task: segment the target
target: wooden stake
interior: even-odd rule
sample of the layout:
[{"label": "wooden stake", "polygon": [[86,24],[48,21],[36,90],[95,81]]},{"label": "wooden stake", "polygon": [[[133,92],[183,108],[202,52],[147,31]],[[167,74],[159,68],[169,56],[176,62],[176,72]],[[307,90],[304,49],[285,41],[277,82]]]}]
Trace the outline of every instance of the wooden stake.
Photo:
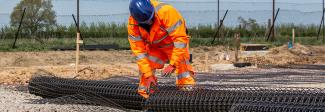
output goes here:
[{"label": "wooden stake", "polygon": [[238,57],[239,53],[240,41],[240,34],[235,34],[235,61],[238,62],[239,61]]},{"label": "wooden stake", "polygon": [[294,47],[295,39],[295,29],[293,27],[292,32],[292,44]]},{"label": "wooden stake", "polygon": [[205,55],[205,72],[206,72],[210,71],[208,69],[208,52],[206,52]]},{"label": "wooden stake", "polygon": [[80,34],[78,31],[76,41],[76,57],[75,70],[75,74],[74,78],[78,76],[78,71],[79,61],[80,49],[80,45],[82,42],[80,39]]}]

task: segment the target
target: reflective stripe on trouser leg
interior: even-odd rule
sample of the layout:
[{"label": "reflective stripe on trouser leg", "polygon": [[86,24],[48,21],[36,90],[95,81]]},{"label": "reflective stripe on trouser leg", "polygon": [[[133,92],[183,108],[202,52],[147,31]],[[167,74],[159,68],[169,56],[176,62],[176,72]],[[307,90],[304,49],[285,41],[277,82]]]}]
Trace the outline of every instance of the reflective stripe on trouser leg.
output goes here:
[{"label": "reflective stripe on trouser leg", "polygon": [[168,57],[163,51],[163,49],[155,48],[151,48],[148,52],[149,56],[148,57],[149,63],[150,61],[150,67],[151,65],[152,69],[161,69],[163,68],[166,61],[167,59],[168,61]]},{"label": "reflective stripe on trouser leg", "polygon": [[179,86],[194,85],[195,84],[195,80],[194,79],[191,75],[191,72],[187,71],[189,72],[185,72],[181,74],[180,74],[177,76],[176,85]]},{"label": "reflective stripe on trouser leg", "polygon": [[190,72],[185,72],[177,75],[177,80],[182,80],[180,79],[191,77]]},{"label": "reflective stripe on trouser leg", "polygon": [[140,54],[136,56],[136,60],[138,60],[138,61],[147,57],[148,57],[148,54],[147,53],[144,53]]},{"label": "reflective stripe on trouser leg", "polygon": [[146,99],[149,98],[149,91],[148,93],[149,90],[145,87],[143,86],[139,86],[137,92],[137,93]]},{"label": "reflective stripe on trouser leg", "polygon": [[[140,81],[139,82],[138,89],[137,90],[139,94],[145,97],[150,97],[148,95],[150,94],[150,85],[148,85],[149,87],[146,87],[146,83],[145,85],[146,81],[146,77],[142,74],[144,73],[139,72],[140,74],[139,79]],[[155,78],[155,71],[157,70],[152,70],[153,74],[154,75],[150,76]]]},{"label": "reflective stripe on trouser leg", "polygon": [[142,91],[142,90],[147,92],[148,94],[149,92],[149,88],[141,85],[139,85],[138,90],[141,91]]},{"label": "reflective stripe on trouser leg", "polygon": [[150,54],[149,59],[151,61],[157,63],[161,65],[164,65],[164,62],[160,59],[158,57],[152,56]]},{"label": "reflective stripe on trouser leg", "polygon": [[178,86],[185,85],[193,85],[195,84],[195,80],[192,75],[195,75],[192,73],[194,73],[193,69],[188,60],[186,58],[184,61],[179,63],[179,65],[176,69],[176,74],[178,74],[177,77],[176,83]]}]

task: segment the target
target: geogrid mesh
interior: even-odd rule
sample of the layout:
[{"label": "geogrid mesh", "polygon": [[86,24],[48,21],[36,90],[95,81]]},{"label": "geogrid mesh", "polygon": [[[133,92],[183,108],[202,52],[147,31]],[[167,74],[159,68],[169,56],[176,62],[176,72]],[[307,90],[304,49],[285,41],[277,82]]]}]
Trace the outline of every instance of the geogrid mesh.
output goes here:
[{"label": "geogrid mesh", "polygon": [[175,92],[165,91],[162,93],[158,93],[152,96],[154,102],[150,102],[150,106],[152,110],[157,111],[223,111],[227,112],[236,104],[244,102],[253,101],[264,101],[273,102],[274,104],[281,103],[289,103],[305,105],[312,104],[320,106],[323,106],[324,100],[323,96],[324,91],[317,89],[301,89],[301,90],[293,88],[287,88],[283,89],[279,88],[272,88],[274,89],[266,88],[255,87],[249,88],[224,88],[218,87],[214,89],[212,88],[198,89],[193,92],[179,92],[181,91]]},{"label": "geogrid mesh", "polygon": [[30,93],[38,95],[47,98],[62,98],[71,96],[80,103],[92,105],[96,105],[113,107],[125,109],[156,111],[204,111],[210,112],[215,111],[222,112],[235,111],[233,112],[241,111],[264,111],[268,112],[279,111],[314,111],[325,109],[325,89],[309,88],[281,88],[259,87],[235,87],[228,86],[198,85],[194,90],[189,92],[177,90],[176,86],[165,84],[167,85],[159,85],[159,90],[147,100],[145,100],[136,93],[137,84],[124,82],[111,81],[93,81],[69,79],[65,79],[53,77],[46,77],[42,76],[40,77],[34,77],[30,82],[29,89]]},{"label": "geogrid mesh", "polygon": [[260,65],[260,68],[280,68],[295,69],[302,69],[317,70],[325,70],[325,65]]},{"label": "geogrid mesh", "polygon": [[[52,77],[34,77],[29,84],[29,89],[30,93],[41,96],[45,98],[55,98],[67,96],[67,95],[73,98],[81,101],[86,100],[90,103],[103,106],[109,106],[119,108],[124,108],[140,110],[144,102],[144,99],[136,93],[137,86],[134,84],[127,84],[122,82],[106,81],[91,81],[81,80],[67,79],[63,79]],[[119,86],[123,84],[125,86]]]},{"label": "geogrid mesh", "polygon": [[231,112],[323,112],[325,111],[324,106],[315,105],[311,103],[312,104],[307,104],[291,103],[267,102],[248,102],[246,103],[234,104],[230,111]]}]

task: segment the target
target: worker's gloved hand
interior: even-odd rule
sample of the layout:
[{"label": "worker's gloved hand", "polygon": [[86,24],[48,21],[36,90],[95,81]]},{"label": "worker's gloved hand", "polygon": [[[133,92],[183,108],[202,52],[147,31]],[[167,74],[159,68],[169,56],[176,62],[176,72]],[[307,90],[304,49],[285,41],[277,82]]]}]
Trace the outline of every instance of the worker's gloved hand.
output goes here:
[{"label": "worker's gloved hand", "polygon": [[163,70],[162,75],[163,77],[167,77],[172,76],[170,75],[174,72],[176,68],[172,65],[169,65]]},{"label": "worker's gloved hand", "polygon": [[154,76],[147,78],[146,85],[149,85],[146,87],[149,87],[149,92],[148,90],[149,94],[153,94],[157,89],[157,78]]},{"label": "worker's gloved hand", "polygon": [[148,78],[140,79],[141,81],[139,82],[143,84],[140,84],[138,89],[138,93],[146,99],[149,98],[149,95],[154,93],[157,89],[157,78],[153,75],[149,77]]},{"label": "worker's gloved hand", "polygon": [[191,77],[195,78],[196,77],[196,73],[194,72],[190,72]]}]

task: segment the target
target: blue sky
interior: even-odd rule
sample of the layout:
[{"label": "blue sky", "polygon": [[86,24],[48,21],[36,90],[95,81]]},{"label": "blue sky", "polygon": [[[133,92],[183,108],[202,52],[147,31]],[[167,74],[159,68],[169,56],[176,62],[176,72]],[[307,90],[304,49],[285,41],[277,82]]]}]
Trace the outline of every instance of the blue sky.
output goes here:
[{"label": "blue sky", "polygon": [[[322,4],[322,0],[276,0],[276,7],[281,9],[279,17],[279,22],[287,23],[294,22],[297,24],[318,24],[320,20],[321,16]],[[128,13],[128,6],[129,0],[80,0],[81,9],[80,10],[80,14],[88,17],[83,19],[90,22],[97,21],[116,22],[118,23],[127,21]],[[273,0],[220,0],[221,4],[221,8],[222,15],[225,10],[230,9],[228,21],[224,21],[228,24],[236,24],[237,19],[238,15],[246,18],[255,18],[258,22],[265,23],[269,17],[271,17],[272,4],[271,4]],[[216,0],[160,0],[168,3],[172,5],[182,12],[189,22],[195,24],[211,24],[215,22],[217,7]],[[62,24],[71,24],[72,22],[70,15],[76,13],[76,0],[52,0],[56,13],[58,17],[58,21]],[[17,3],[18,3],[22,0],[0,0],[0,24],[5,25],[9,23],[10,19],[10,14]]]},{"label": "blue sky", "polygon": [[[11,12],[12,12],[13,7],[17,5],[16,4],[21,0],[0,0],[0,13],[3,14],[7,14]],[[276,2],[289,3],[295,3],[299,5],[303,5],[306,3],[311,3],[313,4],[318,3],[322,3],[322,0],[276,0]],[[71,1],[75,1],[76,0],[51,0],[54,2],[60,3],[60,4],[56,4],[55,8],[58,8],[55,10],[61,10],[61,8],[66,6],[67,7],[72,7],[67,5],[71,5],[71,3]],[[258,2],[272,2],[272,0],[219,0],[222,2],[243,2],[247,3]],[[215,2],[218,0],[160,0],[162,1],[169,2],[173,3],[171,2],[199,2],[197,3],[204,2]],[[109,2],[114,2],[123,1],[124,3],[128,3],[125,1],[130,1],[128,0],[82,0],[80,1],[89,2],[99,1],[104,2],[102,1]],[[111,9],[116,11],[114,12],[120,12],[117,10],[122,10],[126,8],[127,5],[123,6],[125,7],[121,7],[121,9],[117,8],[113,8]],[[66,3],[64,2],[70,3],[70,4],[64,4]],[[67,9],[62,9],[63,10],[69,10]],[[61,5],[59,6],[57,5]],[[73,6],[72,8],[74,8]]]},{"label": "blue sky", "polygon": [[[322,0],[276,0],[276,2],[280,2],[293,3],[322,3]],[[272,0],[221,0],[219,1],[226,2],[272,2]],[[180,2],[178,1],[187,2],[213,2],[218,0],[160,0],[163,1],[173,1]]]}]

